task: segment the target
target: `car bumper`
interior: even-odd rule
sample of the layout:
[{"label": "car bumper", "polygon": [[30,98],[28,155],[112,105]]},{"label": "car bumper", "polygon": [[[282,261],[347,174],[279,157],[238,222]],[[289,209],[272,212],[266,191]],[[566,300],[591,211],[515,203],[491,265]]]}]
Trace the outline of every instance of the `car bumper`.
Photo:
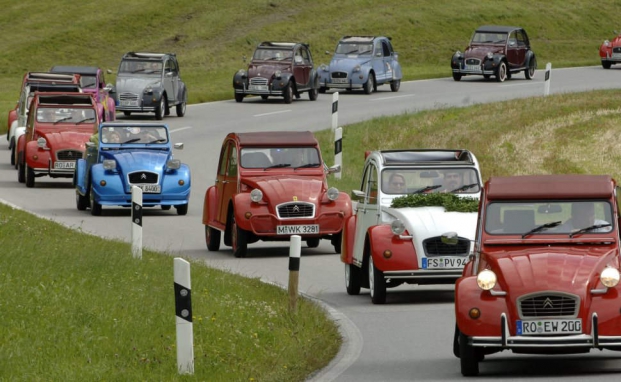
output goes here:
[{"label": "car bumper", "polygon": [[606,62],[621,63],[621,54],[618,54],[616,53],[611,56],[601,57],[601,61]]},{"label": "car bumper", "polygon": [[486,70],[482,68],[480,69],[475,69],[457,68],[453,68],[453,73],[456,73],[464,75],[495,75],[496,71],[492,69]]},{"label": "car bumper", "polygon": [[[281,220],[276,216],[271,214],[259,214],[251,216],[247,221],[250,226],[250,230],[256,235],[262,237],[271,237],[275,239],[280,237],[287,238],[294,234],[304,237],[319,237],[339,233],[342,229],[345,217],[343,213],[339,212],[329,212],[318,215],[316,218],[309,219]],[[301,234],[297,233],[289,234],[277,234],[277,226],[282,225],[315,225],[319,225],[319,232],[312,234]]]},{"label": "car bumper", "polygon": [[[142,205],[146,207],[151,206],[168,205],[173,206],[187,204],[189,203],[190,189],[185,192],[179,193],[162,193],[158,194],[144,193],[142,195]],[[132,193],[110,193],[107,189],[107,192],[102,194],[95,191],[95,200],[102,205],[128,207],[132,205]]]},{"label": "car bumper", "polygon": [[431,280],[450,279],[457,280],[462,274],[463,269],[452,269],[444,270],[427,269],[423,270],[411,270],[389,271],[383,271],[384,278],[388,279],[411,280]]}]

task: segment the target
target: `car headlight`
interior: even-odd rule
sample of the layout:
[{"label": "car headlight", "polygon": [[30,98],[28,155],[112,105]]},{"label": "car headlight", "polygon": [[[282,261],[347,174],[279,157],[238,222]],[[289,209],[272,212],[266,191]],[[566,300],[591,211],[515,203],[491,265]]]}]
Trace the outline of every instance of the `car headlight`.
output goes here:
[{"label": "car headlight", "polygon": [[614,268],[610,267],[606,267],[602,272],[600,276],[600,279],[603,285],[607,287],[614,287],[619,283],[620,279],[620,274],[618,270]]},{"label": "car headlight", "polygon": [[103,161],[103,166],[105,170],[112,170],[116,169],[116,161],[114,160],[107,159]]},{"label": "car headlight", "polygon": [[323,64],[320,67],[321,70],[325,71],[329,71],[329,69],[327,65]]},{"label": "car headlight", "polygon": [[238,69],[238,74],[242,76],[245,76],[246,75],[246,71],[244,69],[240,69],[239,71]]},{"label": "car headlight", "polygon": [[609,46],[610,44],[611,43],[607,40],[605,40],[604,43],[605,46]]},{"label": "car headlight", "polygon": [[147,86],[144,90],[143,93],[146,94],[152,94],[153,92],[153,88],[151,86]]},{"label": "car headlight", "polygon": [[493,53],[492,52],[488,52],[487,54],[487,58],[490,59],[494,58],[493,57]]},{"label": "car headlight", "polygon": [[170,159],[172,160],[168,160],[166,164],[167,168],[170,169],[176,170],[180,168],[181,166],[181,161],[178,159]]},{"label": "car headlight", "polygon": [[332,201],[337,200],[340,194],[338,189],[334,187],[332,187],[328,189],[327,194],[328,199]]},{"label": "car headlight", "polygon": [[359,72],[361,71],[361,67],[360,65],[356,65],[353,69],[352,72],[354,73]]},{"label": "car headlight", "polygon": [[462,53],[458,50],[455,54],[457,58],[461,58],[462,57]]},{"label": "car headlight", "polygon": [[401,220],[397,219],[395,219],[391,224],[391,230],[394,235],[401,235],[405,230],[405,226]]},{"label": "car headlight", "polygon": [[479,287],[480,288],[484,290],[491,290],[496,285],[497,279],[497,278],[494,272],[488,269],[485,269],[478,274],[477,279],[477,283]]},{"label": "car headlight", "polygon": [[253,189],[250,194],[250,197],[253,202],[258,202],[262,200],[263,196],[263,194],[261,190],[259,189]]},{"label": "car headlight", "polygon": [[280,79],[281,78],[282,74],[281,70],[276,70],[274,73],[274,76],[276,79]]},{"label": "car headlight", "polygon": [[45,138],[41,137],[37,139],[37,146],[40,148],[45,148],[47,147],[47,143]]}]

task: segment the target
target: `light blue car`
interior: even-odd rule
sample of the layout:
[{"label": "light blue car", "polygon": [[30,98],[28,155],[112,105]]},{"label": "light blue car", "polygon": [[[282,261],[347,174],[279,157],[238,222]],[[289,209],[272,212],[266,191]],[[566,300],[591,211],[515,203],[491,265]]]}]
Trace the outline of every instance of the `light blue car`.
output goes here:
[{"label": "light blue car", "polygon": [[324,93],[329,89],[362,90],[368,95],[377,90],[377,85],[390,84],[391,91],[395,92],[399,90],[402,77],[402,71],[398,59],[398,55],[393,49],[390,38],[379,36],[345,36],[339,41],[329,65],[321,65],[319,70],[320,80],[320,93]]},{"label": "light blue car", "polygon": [[132,123],[110,122],[99,125],[98,137],[99,143],[87,142],[86,159],[78,159],[74,175],[74,184],[76,188],[76,204],[78,210],[90,209],[92,215],[101,215],[103,206],[117,206],[130,207],[132,203],[132,185],[142,189],[142,204],[146,207],[160,206],[164,210],[169,210],[174,205],[178,215],[187,215],[191,184],[190,168],[173,157],[172,148],[183,149],[183,143],[171,144],[167,125],[160,123]]}]

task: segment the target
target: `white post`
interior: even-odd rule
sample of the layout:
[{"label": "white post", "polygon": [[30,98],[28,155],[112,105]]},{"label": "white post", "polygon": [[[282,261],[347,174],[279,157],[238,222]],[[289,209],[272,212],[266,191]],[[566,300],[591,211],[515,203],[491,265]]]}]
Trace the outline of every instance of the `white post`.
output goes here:
[{"label": "white post", "polygon": [[334,140],[334,146],[335,164],[341,166],[341,170],[334,174],[337,179],[341,179],[343,170],[342,157],[342,127],[338,127],[335,131]]},{"label": "white post", "polygon": [[337,128],[338,124],[338,102],[339,94],[340,93],[337,92],[333,93],[332,102],[332,129],[333,131]]},{"label": "white post", "polygon": [[132,205],[131,209],[132,227],[131,233],[132,237],[132,254],[134,258],[142,259],[142,189],[136,186],[132,186]]},{"label": "white post", "polygon": [[177,363],[177,366],[179,374],[194,374],[193,334],[191,292],[190,263],[181,258],[174,258],[174,282],[175,300],[176,322]]},{"label": "white post", "polygon": [[544,85],[544,96],[548,96],[550,91],[550,85],[551,67],[551,63],[547,63],[546,66],[545,76]]},{"label": "white post", "polygon": [[289,295],[289,309],[290,313],[295,314],[297,309],[298,288],[299,280],[300,257],[301,251],[301,237],[298,235],[292,235],[290,238],[289,269],[289,283],[288,287]]}]

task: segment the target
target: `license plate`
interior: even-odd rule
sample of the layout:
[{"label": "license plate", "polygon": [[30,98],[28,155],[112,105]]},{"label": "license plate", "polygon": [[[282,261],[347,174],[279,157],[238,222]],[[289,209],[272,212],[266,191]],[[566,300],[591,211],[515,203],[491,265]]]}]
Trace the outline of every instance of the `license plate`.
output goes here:
[{"label": "license plate", "polygon": [[158,184],[134,184],[134,186],[141,188],[144,193],[160,193],[161,191],[161,186]]},{"label": "license plate", "polygon": [[268,86],[266,85],[249,85],[249,90],[254,91],[266,91],[268,90]]},{"label": "license plate", "polygon": [[615,58],[621,58],[621,53],[612,53],[612,56],[610,57]]},{"label": "license plate", "polygon": [[124,101],[120,101],[120,105],[123,106],[138,106],[138,101],[136,100],[126,100]]},{"label": "license plate", "polygon": [[517,331],[517,335],[540,335],[563,334],[582,334],[582,323],[581,319],[546,319],[544,320],[516,320]]},{"label": "license plate", "polygon": [[459,258],[440,257],[436,258],[422,258],[422,269],[459,269],[464,267],[468,260],[468,258]]},{"label": "license plate", "polygon": [[319,225],[281,225],[277,227],[277,235],[285,235],[302,234],[300,235],[309,234],[319,234]]},{"label": "license plate", "polygon": [[57,169],[74,169],[75,167],[75,161],[56,161],[54,164],[54,168]]},{"label": "license plate", "polygon": [[348,83],[348,79],[344,78],[345,79],[339,78],[333,78],[332,81],[333,83],[338,84],[346,84]]},{"label": "license plate", "polygon": [[466,70],[475,71],[480,71],[481,67],[478,65],[466,65]]}]

